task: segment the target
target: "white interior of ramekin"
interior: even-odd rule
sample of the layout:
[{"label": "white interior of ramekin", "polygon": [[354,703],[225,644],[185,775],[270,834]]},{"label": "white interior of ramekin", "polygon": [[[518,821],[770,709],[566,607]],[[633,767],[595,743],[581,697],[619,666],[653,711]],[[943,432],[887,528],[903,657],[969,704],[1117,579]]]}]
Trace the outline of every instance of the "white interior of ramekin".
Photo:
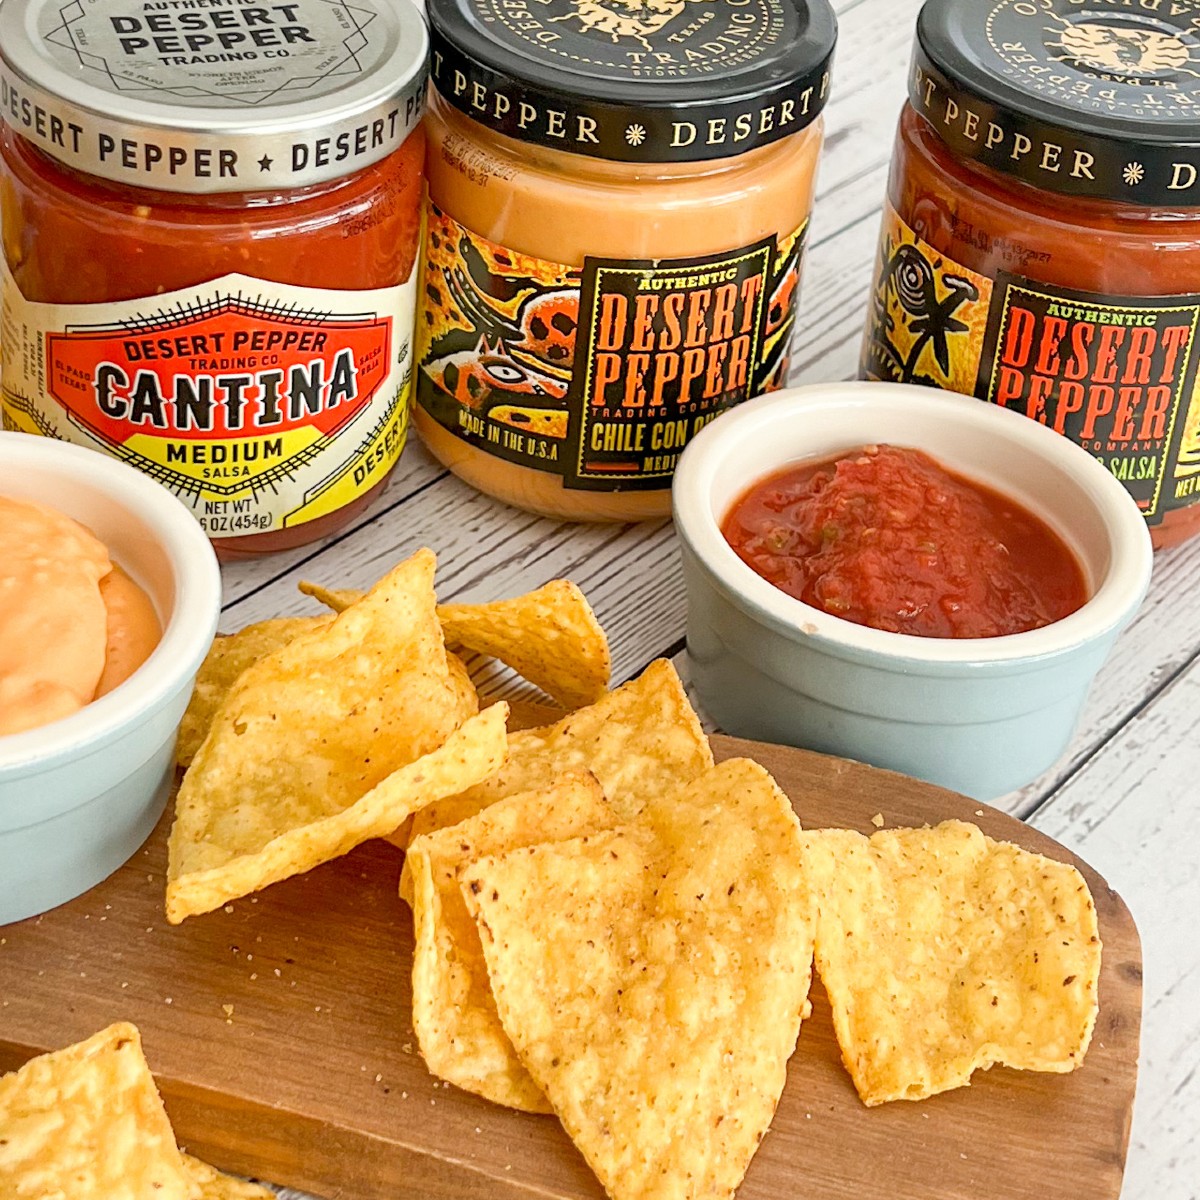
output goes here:
[{"label": "white interior of ramekin", "polygon": [[[970,397],[918,387],[870,382],[843,382],[791,389],[758,398],[725,414],[700,433],[683,455],[674,480],[674,510],[679,533],[725,588],[775,624],[867,654],[932,663],[1004,662],[1059,653],[1105,634],[1128,619],[1145,594],[1153,556],[1145,520],[1120,482],[1101,464],[1066,438],[1022,415]],[[754,483],[792,463],[830,457],[877,442],[921,449],[958,473],[1009,496],[1046,520],[1076,552],[1085,573],[1091,598],[1080,610],[1046,628],[989,639],[935,639],[885,632],[848,622],[798,601],[759,576],[739,558],[722,536],[720,525],[735,501]]]},{"label": "white interior of ramekin", "polygon": [[0,495],[47,504],[88,526],[108,547],[113,558],[149,593],[163,625],[163,638],[148,661],[123,684],[71,716],[30,731],[0,737],[0,773],[41,763],[65,754],[75,754],[122,729],[178,691],[181,683],[196,671],[212,640],[220,610],[221,586],[219,569],[208,539],[190,512],[167,490],[129,466],[97,452],[47,438],[0,432]]}]

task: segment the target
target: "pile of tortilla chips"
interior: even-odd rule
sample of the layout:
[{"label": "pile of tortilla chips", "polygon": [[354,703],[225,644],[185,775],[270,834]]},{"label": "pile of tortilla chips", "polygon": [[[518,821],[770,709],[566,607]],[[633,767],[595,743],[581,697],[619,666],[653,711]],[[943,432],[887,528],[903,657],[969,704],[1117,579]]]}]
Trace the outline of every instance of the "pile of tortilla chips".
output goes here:
[{"label": "pile of tortilla chips", "polygon": [[458,1086],[515,1108],[555,1112],[613,1200],[714,1200],[734,1194],[771,1119],[806,1010],[813,961],[826,987],[845,1063],[865,1104],[919,1098],[968,1083],[974,1070],[998,1063],[1030,1070],[1070,1071],[1081,1063],[1095,1022],[1100,950],[1095,911],[1085,883],[1074,868],[990,839],[964,822],[864,836],[845,830],[800,831],[790,804],[762,767],[746,759],[712,765],[711,751],[671,666],[658,661],[637,679],[550,727],[511,734],[505,765],[481,784],[428,806],[415,816],[400,889],[414,911],[413,1023],[429,1070]]},{"label": "pile of tortilla chips", "polygon": [[435,800],[462,793],[493,775],[506,758],[506,708],[501,704],[480,713],[478,696],[460,659],[446,649],[446,640],[507,660],[551,696],[582,702],[604,694],[609,674],[608,644],[586,601],[575,586],[561,581],[515,601],[438,608],[433,587],[435,556],[425,549],[394,569],[369,592],[332,594],[336,615],[268,621],[216,642],[202,668],[180,734],[178,757],[187,770],[178,795],[170,843],[166,914],[173,924],[344,854],[367,839],[392,835],[416,812]]},{"label": "pile of tortilla chips", "polygon": [[29,1061],[19,1070],[0,1079],[0,1195],[13,1200],[66,1196],[73,1200],[242,1200],[273,1200],[273,1193],[264,1188],[222,1174],[206,1164],[181,1153],[144,1056],[136,1027],[122,1023],[112,1025],[84,1042]]},{"label": "pile of tortilla chips", "polygon": [[[870,838],[845,830],[802,831],[791,804],[762,766],[743,758],[718,764],[672,665],[655,661],[639,678],[608,692],[609,654],[603,631],[575,585],[559,580],[516,600],[438,607],[433,592],[434,556],[423,550],[365,593],[303,585],[330,613],[265,622],[217,643],[202,670],[178,747],[184,778],[171,839],[167,915],[177,922],[384,836],[407,849],[399,889],[414,913],[413,1024],[428,1069],[454,1085],[510,1107],[556,1115],[613,1200],[727,1200],[739,1185],[772,1119],[801,1030],[814,964],[829,997],[842,1057],[865,1104],[919,1098],[968,1083],[974,1070],[998,1063],[1029,1070],[1070,1071],[1082,1061],[1095,1020],[1100,948],[1092,899],[1075,869],[987,838],[971,824],[881,832]],[[505,705],[481,706],[464,664],[447,646],[498,658],[569,710],[556,724],[513,730]]]},{"label": "pile of tortilla chips", "polygon": [[418,813],[405,865],[404,888],[414,910],[413,1014],[418,1043],[432,1072],[461,1087],[518,1109],[555,1112],[609,1193],[618,1199],[731,1196],[770,1124],[807,1008],[815,914],[801,875],[801,831],[792,806],[763,768],[745,759],[714,766],[710,748],[671,665],[657,661],[642,676],[551,727],[511,735],[506,765],[486,782]]}]

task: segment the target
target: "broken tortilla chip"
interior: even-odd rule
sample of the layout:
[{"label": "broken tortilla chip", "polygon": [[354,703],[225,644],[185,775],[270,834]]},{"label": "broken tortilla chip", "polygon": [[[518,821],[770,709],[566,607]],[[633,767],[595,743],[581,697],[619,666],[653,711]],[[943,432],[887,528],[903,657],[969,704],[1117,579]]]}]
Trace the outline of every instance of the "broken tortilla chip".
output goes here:
[{"label": "broken tortilla chip", "polygon": [[328,617],[293,617],[267,620],[248,626],[236,634],[216,638],[199,670],[193,693],[181,724],[176,747],[176,761],[182,768],[190,765],[208,733],[213,719],[234,684],[246,669],[304,633],[329,626],[333,620]]},{"label": "broken tortilla chip", "polygon": [[544,790],[510,796],[456,826],[424,836],[410,846],[408,855],[414,890],[413,1027],[429,1071],[445,1080],[503,1105],[534,1112],[551,1112],[545,1097],[521,1065],[497,1015],[475,923],[468,912],[459,887],[459,871],[475,859],[534,844],[561,841],[610,828],[616,823],[598,782],[588,773],[569,773]]},{"label": "broken tortilla chip", "polygon": [[207,1164],[186,1154],[183,1157],[184,1170],[190,1185],[190,1200],[276,1200],[276,1194],[265,1187],[221,1173]]},{"label": "broken tortilla chip", "polygon": [[142,1051],[137,1028],[120,1022],[71,1047],[30,1060],[21,1069],[0,1079],[0,1194],[8,1200],[44,1200],[47,1196],[80,1200],[191,1200],[189,1181],[173,1133]]},{"label": "broken tortilla chip", "polygon": [[[595,702],[605,695],[611,672],[611,657],[606,635],[580,588],[568,580],[555,580],[534,591],[512,599],[473,604],[446,604],[437,609],[447,643],[499,660],[569,710]],[[330,589],[304,581],[299,590],[339,613],[360,599],[361,592]]]},{"label": "broken tortilla chip", "polygon": [[996,1063],[1027,1070],[1069,1072],[1081,1064],[1095,1023],[1101,950],[1095,909],[1085,881],[1075,868],[987,837],[973,825],[951,820],[933,828],[888,830],[866,837],[844,829],[809,832],[803,836],[803,864],[819,910],[815,961],[832,1006],[834,1025],[844,1062],[863,1101],[870,1106],[898,1099],[920,1099],[968,1083],[973,1072]]},{"label": "broken tortilla chip", "polygon": [[555,580],[530,593],[511,599],[479,604],[452,604],[439,606],[438,613],[447,642],[498,659],[570,710],[595,702],[606,694],[611,670],[611,658],[607,638],[581,590],[568,580]]},{"label": "broken tortilla chip", "polygon": [[806,1008],[811,973],[813,914],[800,865],[798,823],[789,802],[763,768],[745,759],[727,761],[666,798],[636,824],[568,842],[530,847],[479,860],[463,872],[463,896],[476,920],[501,1023],[523,1062],[613,1200],[730,1200],[772,1119]]},{"label": "broken tortilla chip", "polygon": [[349,589],[330,589],[318,584],[307,581],[301,581],[298,585],[298,590],[303,594],[309,596],[336,613],[344,611],[362,598],[365,593],[359,590]]}]

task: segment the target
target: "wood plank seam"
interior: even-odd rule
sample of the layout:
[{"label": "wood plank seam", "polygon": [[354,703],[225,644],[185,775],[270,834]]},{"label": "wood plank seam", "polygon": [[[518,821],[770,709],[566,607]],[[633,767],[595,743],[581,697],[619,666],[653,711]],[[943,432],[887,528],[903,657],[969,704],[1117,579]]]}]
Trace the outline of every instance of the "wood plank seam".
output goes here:
[{"label": "wood plank seam", "polygon": [[[799,361],[796,365],[796,371],[802,371],[806,370],[822,357],[826,356],[832,351],[838,350],[852,340],[861,340],[862,335],[861,330],[856,329],[832,343],[825,345],[821,350],[810,357]],[[855,373],[851,371],[851,374],[845,377],[850,379],[854,378]]]},{"label": "wood plank seam", "polygon": [[[829,190],[821,194],[821,200],[827,200],[839,192],[861,181],[874,173],[881,172],[889,168],[891,159],[889,155],[875,159],[851,175],[830,186]],[[825,244],[833,235],[826,235],[813,243],[813,248]],[[875,212],[877,216],[882,212],[882,202]]]},{"label": "wood plank seam", "polygon": [[242,603],[277,583],[293,571],[321,557],[341,543],[353,537],[419,496],[433,486],[450,476],[450,471],[442,471],[434,478],[426,481],[402,497],[371,513],[361,522],[329,538],[298,560],[290,562],[276,574],[233,599],[221,609],[223,613],[229,612]]},{"label": "wood plank seam", "polygon": [[[856,218],[841,226],[835,231],[826,235],[812,243],[811,249],[816,250],[839,237],[843,236],[851,230],[869,221],[878,222],[882,212],[882,204],[871,211]],[[864,289],[869,285],[869,280],[864,282]],[[856,333],[861,333],[861,330],[856,330]]]},{"label": "wood plank seam", "polygon": [[1119,722],[1089,744],[1060,779],[1043,796],[1034,798],[1028,806],[1020,805],[1014,814],[1027,823],[1042,809],[1052,802],[1111,742],[1115,741],[1145,712],[1200,661],[1200,648],[1191,654],[1176,670],[1166,676],[1145,695],[1141,701],[1127,711]]}]

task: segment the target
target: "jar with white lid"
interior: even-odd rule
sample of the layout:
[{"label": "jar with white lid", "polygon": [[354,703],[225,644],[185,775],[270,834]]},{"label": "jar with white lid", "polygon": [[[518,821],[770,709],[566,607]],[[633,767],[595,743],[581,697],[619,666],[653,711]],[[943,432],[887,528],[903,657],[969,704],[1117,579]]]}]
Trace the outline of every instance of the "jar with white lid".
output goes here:
[{"label": "jar with white lid", "polygon": [[190,507],[224,558],[300,546],[344,526],[381,491],[403,447],[407,426],[424,164],[423,112],[428,39],[420,14],[405,0],[357,0],[352,7],[307,0],[132,5],[113,0],[63,7],[53,0],[6,0],[0,11],[0,210],[3,232],[3,422],[6,429],[61,438],[122,458],[166,485]]}]

